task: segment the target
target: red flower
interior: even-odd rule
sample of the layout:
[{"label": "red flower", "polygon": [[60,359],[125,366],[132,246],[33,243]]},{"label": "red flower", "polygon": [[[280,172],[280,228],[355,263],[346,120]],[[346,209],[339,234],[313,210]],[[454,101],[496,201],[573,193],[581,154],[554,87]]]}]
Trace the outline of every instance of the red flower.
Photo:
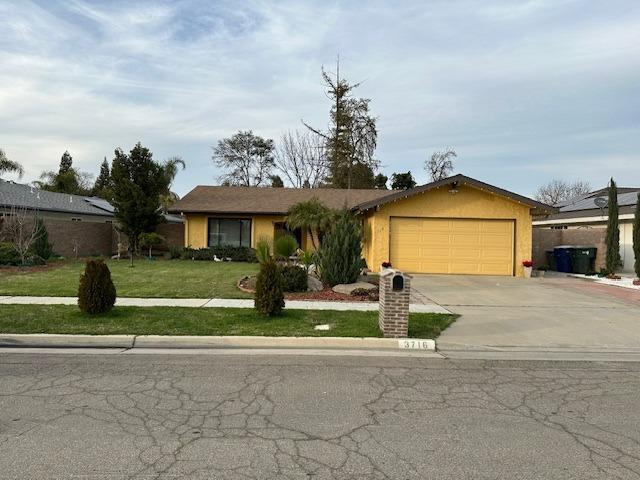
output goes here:
[{"label": "red flower", "polygon": [[531,267],[533,266],[533,262],[530,260],[525,260],[521,262],[524,267]]}]

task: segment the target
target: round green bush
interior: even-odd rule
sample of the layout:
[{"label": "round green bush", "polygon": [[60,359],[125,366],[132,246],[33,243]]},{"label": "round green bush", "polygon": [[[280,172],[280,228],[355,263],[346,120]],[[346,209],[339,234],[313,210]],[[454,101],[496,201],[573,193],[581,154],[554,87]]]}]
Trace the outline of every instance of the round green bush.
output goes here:
[{"label": "round green bush", "polygon": [[308,288],[308,277],[305,269],[294,265],[284,265],[281,269],[283,284],[283,290],[286,292],[306,292]]},{"label": "round green bush", "polygon": [[85,313],[92,314],[105,313],[112,309],[116,299],[116,290],[111,278],[111,274],[107,265],[101,260],[88,260],[85,267],[85,272],[81,275],[78,294],[78,305],[81,311]]}]

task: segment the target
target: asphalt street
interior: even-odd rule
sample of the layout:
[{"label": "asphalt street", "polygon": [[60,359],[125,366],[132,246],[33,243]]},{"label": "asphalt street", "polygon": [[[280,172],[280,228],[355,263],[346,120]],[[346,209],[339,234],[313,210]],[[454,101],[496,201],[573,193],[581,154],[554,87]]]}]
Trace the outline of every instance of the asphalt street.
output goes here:
[{"label": "asphalt street", "polygon": [[41,353],[1,353],[0,358],[0,478],[167,479],[185,478],[212,479],[587,479],[640,478],[640,363],[459,360],[433,358],[241,355],[97,355]]}]

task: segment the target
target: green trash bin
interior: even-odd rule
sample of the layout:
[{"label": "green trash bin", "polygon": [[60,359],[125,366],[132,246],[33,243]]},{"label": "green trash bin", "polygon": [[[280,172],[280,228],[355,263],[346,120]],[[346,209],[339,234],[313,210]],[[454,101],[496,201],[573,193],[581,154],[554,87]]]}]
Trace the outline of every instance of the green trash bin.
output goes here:
[{"label": "green trash bin", "polygon": [[597,248],[588,246],[576,246],[573,251],[573,273],[585,274],[592,271],[596,256]]}]

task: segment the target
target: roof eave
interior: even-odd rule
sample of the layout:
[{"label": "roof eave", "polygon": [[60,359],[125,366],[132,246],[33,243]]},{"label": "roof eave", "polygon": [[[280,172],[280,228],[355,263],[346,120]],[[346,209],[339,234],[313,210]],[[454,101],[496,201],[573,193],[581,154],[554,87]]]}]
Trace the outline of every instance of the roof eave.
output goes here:
[{"label": "roof eave", "polygon": [[462,185],[466,185],[483,190],[487,190],[494,194],[503,196],[510,200],[529,206],[534,214],[540,215],[557,213],[558,209],[552,206],[544,204],[518,194],[510,192],[463,175],[459,174],[444,179],[420,186],[394,193],[376,200],[363,203],[355,207],[362,212],[372,209],[391,202],[401,200],[417,194],[423,193],[456,182]]}]

